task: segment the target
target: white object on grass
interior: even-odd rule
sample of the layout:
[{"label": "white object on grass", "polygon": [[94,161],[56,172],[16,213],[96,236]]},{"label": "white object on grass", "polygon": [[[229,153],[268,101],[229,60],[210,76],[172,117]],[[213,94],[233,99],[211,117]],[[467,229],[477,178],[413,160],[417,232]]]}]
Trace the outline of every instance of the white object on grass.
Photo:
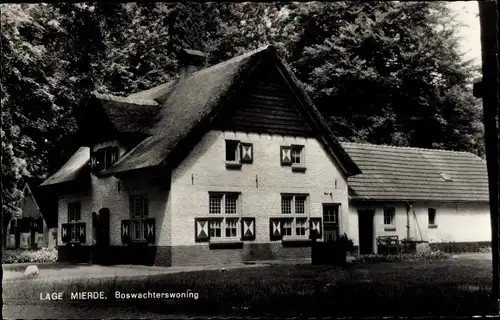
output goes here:
[{"label": "white object on grass", "polygon": [[39,270],[37,266],[35,265],[31,265],[27,267],[24,273],[25,276],[35,276],[39,274]]}]

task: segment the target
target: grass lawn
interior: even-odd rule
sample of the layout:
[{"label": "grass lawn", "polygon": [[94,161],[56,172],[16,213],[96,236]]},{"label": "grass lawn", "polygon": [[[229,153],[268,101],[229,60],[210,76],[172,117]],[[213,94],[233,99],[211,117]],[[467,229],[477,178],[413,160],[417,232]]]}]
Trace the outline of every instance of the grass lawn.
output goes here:
[{"label": "grass lawn", "polygon": [[[279,265],[222,271],[203,271],[151,276],[124,280],[108,279],[84,279],[72,282],[52,282],[34,281],[21,289],[14,299],[38,299],[39,292],[56,291],[106,291],[109,300],[105,303],[134,305],[167,314],[263,316],[368,316],[427,315],[475,315],[488,313],[491,305],[489,294],[491,283],[491,261],[480,259],[451,259],[439,261],[405,261],[394,263],[360,264],[350,266],[349,269],[306,265]],[[113,301],[115,289],[121,292],[184,292],[189,291],[199,293],[199,299],[170,299]],[[9,297],[5,286],[9,283],[4,283],[4,299]]]}]

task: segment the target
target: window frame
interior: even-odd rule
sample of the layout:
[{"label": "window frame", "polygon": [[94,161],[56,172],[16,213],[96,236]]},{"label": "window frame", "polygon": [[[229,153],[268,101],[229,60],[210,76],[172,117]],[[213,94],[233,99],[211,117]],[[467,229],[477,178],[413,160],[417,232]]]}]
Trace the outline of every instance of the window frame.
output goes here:
[{"label": "window frame", "polygon": [[[147,194],[144,193],[140,194],[136,194],[130,195],[129,200],[129,215],[130,219],[129,234],[130,241],[135,242],[147,242],[147,225],[146,220],[150,219],[149,212],[149,198]],[[136,208],[137,210],[136,201],[140,199],[140,210],[139,214],[136,214]],[[136,237],[136,232],[139,231],[139,237]]]},{"label": "window frame", "polygon": [[[395,231],[396,229],[395,225],[396,215],[396,208],[394,207],[384,207],[383,210],[383,220],[385,231]],[[390,217],[390,223],[386,223],[386,218],[388,213],[389,213],[388,217]]]},{"label": "window frame", "polygon": [[[436,228],[437,226],[436,220],[437,214],[437,210],[434,208],[428,208],[428,227],[431,228]],[[431,215],[433,219],[431,220]]]},{"label": "window frame", "polygon": [[[305,152],[304,153],[305,146],[303,145],[291,145],[290,158],[291,156],[291,165],[293,166],[297,166],[301,167],[305,166],[305,156],[304,158]],[[294,156],[294,152],[297,152],[298,150],[299,154],[298,156],[300,160],[299,162],[295,162]]]},{"label": "window frame", "polygon": [[[290,238],[309,238],[309,229],[307,226],[308,219],[310,218],[309,201],[309,195],[297,193],[298,194],[282,193],[281,196],[281,212],[280,216],[283,220],[282,221],[282,235],[283,239]],[[299,197],[303,202],[303,213],[297,213],[297,200]],[[305,228],[304,234],[298,234],[299,225],[296,220],[304,221],[303,228]],[[284,209],[284,201],[291,201],[290,206],[290,213],[285,213],[283,209]],[[291,222],[291,235],[285,234],[285,224],[290,222]]]},{"label": "window frame", "polygon": [[[225,160],[226,164],[241,164],[241,141],[237,140],[227,139],[225,141]],[[235,145],[235,154],[234,156],[235,160],[228,160],[228,144],[230,143],[234,143]]]},{"label": "window frame", "polygon": [[[105,146],[107,147],[102,147],[93,151],[91,157],[95,158],[95,165],[92,169],[96,172],[101,172],[106,170],[116,163],[119,158],[119,146]],[[113,160],[113,153],[116,152],[115,158]],[[100,160],[103,160],[101,165]],[[91,161],[92,164],[92,158]]]},{"label": "window frame", "polygon": [[[78,243],[81,241],[77,235],[77,225],[82,222],[81,211],[81,201],[72,201],[67,203],[67,214],[68,234],[69,232],[68,238],[68,242],[74,243]],[[77,208],[79,210],[73,210]]]},{"label": "window frame", "polygon": [[[208,224],[208,230],[210,241],[239,240],[241,236],[241,231],[239,225],[241,222],[241,193],[237,192],[209,192],[209,211],[208,215],[209,219]],[[211,203],[213,198],[220,198],[218,213],[211,213]],[[219,228],[212,227],[216,222],[220,223],[220,236],[217,236],[211,231]],[[231,211],[235,210],[235,213],[228,213],[228,199],[234,199],[235,199],[234,207],[231,205]],[[232,230],[236,229],[235,236],[228,236],[228,230],[232,235]],[[229,221],[234,221],[234,227],[229,224]]]}]

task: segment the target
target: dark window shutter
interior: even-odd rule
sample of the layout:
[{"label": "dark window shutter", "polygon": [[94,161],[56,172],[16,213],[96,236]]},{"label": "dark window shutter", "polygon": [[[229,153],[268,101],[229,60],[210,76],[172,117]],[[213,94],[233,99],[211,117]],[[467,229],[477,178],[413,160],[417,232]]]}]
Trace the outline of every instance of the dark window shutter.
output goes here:
[{"label": "dark window shutter", "polygon": [[90,156],[90,168],[93,173],[95,166],[95,156],[93,152],[92,152]]},{"label": "dark window shutter", "polygon": [[277,218],[270,218],[270,240],[272,241],[281,240],[282,238],[282,223],[281,219]]},{"label": "dark window shutter", "polygon": [[289,146],[281,146],[280,149],[280,157],[281,165],[283,166],[292,164],[291,155],[291,147]]},{"label": "dark window shutter", "polygon": [[255,218],[242,218],[241,223],[241,228],[242,226],[241,233],[241,240],[254,240],[256,235],[255,234]]},{"label": "dark window shutter", "polygon": [[130,226],[130,220],[122,220],[121,223],[121,233],[122,243],[126,244],[130,242],[130,231],[131,233]]},{"label": "dark window shutter", "polygon": [[142,212],[144,217],[147,217],[148,215],[148,197],[142,197],[143,204],[143,208]]},{"label": "dark window shutter", "polygon": [[145,237],[148,243],[155,243],[155,220],[154,218],[150,218],[145,220],[146,226],[146,232]]},{"label": "dark window shutter", "polygon": [[77,238],[81,244],[86,242],[86,223],[78,223],[77,226]]},{"label": "dark window shutter", "polygon": [[309,231],[309,236],[312,240],[315,236],[316,239],[320,239],[322,236],[322,219],[320,218],[310,218],[309,228],[310,232]]},{"label": "dark window shutter", "polygon": [[41,217],[37,219],[37,232],[39,233],[43,233],[43,218]]},{"label": "dark window shutter", "polygon": [[61,223],[61,239],[63,243],[67,243],[69,240],[70,235],[69,234],[69,225],[67,223],[63,223],[62,225]]},{"label": "dark window shutter", "polygon": [[210,238],[209,233],[209,220],[205,218],[195,218],[195,241],[198,242],[205,242],[209,241]]},{"label": "dark window shutter", "polygon": [[241,154],[240,155],[241,163],[247,163],[249,164],[253,162],[253,144],[251,143],[241,143],[241,147],[240,150]]},{"label": "dark window shutter", "polygon": [[129,198],[129,213],[130,217],[134,217],[135,216],[134,209],[135,208],[134,205],[134,198],[135,197],[131,196]]},{"label": "dark window shutter", "polygon": [[117,147],[113,147],[111,150],[111,164],[113,164],[118,160],[119,148]]},{"label": "dark window shutter", "polygon": [[92,212],[92,227],[95,228],[96,228],[98,223],[97,220],[98,222],[97,214],[96,212]]}]

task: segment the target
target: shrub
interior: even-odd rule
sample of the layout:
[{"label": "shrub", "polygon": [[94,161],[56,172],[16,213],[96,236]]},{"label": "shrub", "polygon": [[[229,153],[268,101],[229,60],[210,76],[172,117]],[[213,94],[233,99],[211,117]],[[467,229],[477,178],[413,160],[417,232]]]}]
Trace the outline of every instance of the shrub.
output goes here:
[{"label": "shrub", "polygon": [[358,256],[354,261],[354,263],[369,263],[386,262],[409,261],[419,261],[442,260],[447,259],[451,257],[451,254],[438,251],[432,251],[428,252],[414,253],[409,254],[407,253],[403,254],[381,255],[380,254],[364,255]]},{"label": "shrub", "polygon": [[491,252],[491,245],[489,242],[467,243],[459,243],[452,241],[443,241],[439,242],[434,242],[430,244],[431,249],[445,252],[457,254],[462,253],[487,253]]},{"label": "shrub", "polygon": [[41,263],[56,262],[58,257],[57,249],[51,249],[43,248],[35,251],[19,249],[13,250],[5,250],[2,254],[2,264],[21,263],[31,262],[34,263]]}]

